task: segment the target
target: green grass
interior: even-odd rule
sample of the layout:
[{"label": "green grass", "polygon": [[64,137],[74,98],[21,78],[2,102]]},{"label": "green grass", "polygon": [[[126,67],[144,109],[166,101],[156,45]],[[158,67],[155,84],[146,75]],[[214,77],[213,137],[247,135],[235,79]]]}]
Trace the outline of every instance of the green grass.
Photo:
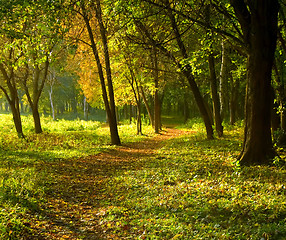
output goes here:
[{"label": "green grass", "polygon": [[[225,137],[220,140],[209,141],[202,138],[200,133],[169,141],[165,147],[161,149],[157,155],[147,161],[141,170],[128,170],[111,179],[109,183],[115,186],[111,191],[119,199],[105,206],[104,228],[109,228],[110,234],[122,239],[132,235],[131,239],[282,239],[286,238],[286,192],[285,181],[286,173],[285,169],[270,167],[248,167],[241,169],[234,163],[240,149],[241,131],[233,130],[227,132]],[[122,231],[122,226],[128,226],[129,231]]]},{"label": "green grass", "polygon": [[[169,141],[155,154],[132,164],[125,163],[124,167],[110,166],[99,174],[107,174],[101,177],[101,186],[98,193],[101,197],[97,204],[97,214],[99,226],[105,233],[106,239],[250,239],[281,240],[286,238],[286,172],[285,168],[261,166],[242,168],[234,163],[241,149],[242,137],[242,128],[238,126],[234,127],[226,127],[225,135],[222,139],[206,140],[202,124],[197,120],[189,123],[192,128],[191,134]],[[50,163],[63,162],[92,155],[115,147],[109,145],[109,128],[102,128],[100,123],[91,121],[71,121],[61,120],[54,122],[48,118],[43,118],[43,127],[46,131],[42,134],[37,135],[32,132],[32,122],[30,117],[23,117],[25,133],[28,140],[18,139],[9,115],[0,115],[0,239],[20,239],[31,234],[29,214],[41,214],[46,194],[51,189],[50,180],[53,169],[49,169],[49,175],[45,170]],[[119,130],[122,142],[140,141],[153,135],[150,127],[144,127],[145,136],[136,136],[136,125],[120,125]]]},{"label": "green grass", "polygon": [[[50,180],[46,172],[39,172],[35,170],[39,168],[38,166],[50,163],[50,162],[74,158],[84,157],[95,154],[114,147],[109,144],[110,140],[108,127],[101,128],[102,123],[94,121],[72,120],[63,120],[54,121],[50,118],[42,117],[42,127],[44,131],[42,134],[33,134],[33,121],[31,116],[23,116],[23,129],[27,139],[19,139],[16,134],[12,120],[11,114],[0,114],[0,205],[2,210],[0,212],[0,239],[20,239],[24,234],[29,235],[28,219],[25,219],[24,215],[30,212],[39,211],[41,203],[44,202],[44,194],[46,190],[46,182]],[[136,136],[136,128],[134,125],[119,126],[120,135],[123,142],[134,141],[138,141],[148,136]],[[151,127],[144,127],[145,134],[152,135]]]}]

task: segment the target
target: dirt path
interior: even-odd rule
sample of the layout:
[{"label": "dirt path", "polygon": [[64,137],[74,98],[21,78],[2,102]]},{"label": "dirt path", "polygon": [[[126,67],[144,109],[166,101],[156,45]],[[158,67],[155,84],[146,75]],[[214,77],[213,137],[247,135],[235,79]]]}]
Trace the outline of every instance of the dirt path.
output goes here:
[{"label": "dirt path", "polygon": [[129,170],[142,168],[142,163],[155,154],[164,145],[164,141],[187,133],[173,128],[168,128],[160,134],[140,142],[124,144],[124,145],[100,154],[84,158],[65,160],[50,164],[46,170],[53,179],[47,197],[47,201],[45,205],[38,215],[34,215],[31,228],[35,230],[35,235],[28,239],[106,239],[104,236],[104,229],[100,229],[99,220],[102,213],[100,208],[102,201],[107,201],[113,198],[112,194],[108,195],[102,195],[103,189],[108,183],[109,178],[118,172],[127,169]]}]

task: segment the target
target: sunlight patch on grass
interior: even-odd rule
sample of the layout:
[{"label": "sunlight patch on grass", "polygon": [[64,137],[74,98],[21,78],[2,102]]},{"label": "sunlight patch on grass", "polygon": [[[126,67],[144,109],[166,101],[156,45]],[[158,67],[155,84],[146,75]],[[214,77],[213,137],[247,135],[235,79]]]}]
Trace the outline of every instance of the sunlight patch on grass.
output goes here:
[{"label": "sunlight patch on grass", "polygon": [[112,191],[113,199],[107,204],[113,208],[105,208],[106,213],[102,218],[101,223],[107,234],[113,235],[120,239],[128,236],[137,239],[269,239],[283,239],[286,234],[285,226],[286,222],[286,190],[284,184],[286,173],[285,169],[281,169],[269,167],[254,167],[241,169],[236,166],[235,161],[240,149],[241,137],[237,139],[237,130],[226,132],[226,136],[220,140],[209,141],[202,138],[200,134],[187,136],[169,141],[153,158],[149,158],[142,169],[125,171],[110,180],[108,184],[115,187],[107,191]]}]

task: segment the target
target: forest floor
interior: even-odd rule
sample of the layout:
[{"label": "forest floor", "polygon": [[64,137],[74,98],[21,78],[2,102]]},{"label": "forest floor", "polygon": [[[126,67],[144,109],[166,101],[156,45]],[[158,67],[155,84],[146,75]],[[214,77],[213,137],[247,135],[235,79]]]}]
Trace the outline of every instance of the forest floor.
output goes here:
[{"label": "forest floor", "polygon": [[[109,178],[121,174],[125,171],[141,169],[145,162],[156,155],[158,150],[163,147],[166,140],[172,139],[186,134],[189,132],[173,128],[167,128],[155,137],[149,137],[142,141],[125,144],[116,148],[108,149],[101,153],[87,157],[66,159],[52,162],[38,166],[37,171],[45,172],[49,176],[50,180],[47,187],[49,192],[45,195],[45,201],[39,210],[29,216],[29,227],[32,231],[33,235],[28,239],[115,239],[118,238],[107,229],[113,227],[108,223],[104,222],[103,217],[106,217],[108,211],[106,207],[111,209],[114,202],[124,200],[126,196],[121,192],[125,189],[118,189]],[[129,232],[131,225],[125,221],[117,225],[117,231],[120,229],[125,232]]]},{"label": "forest floor", "polygon": [[[135,124],[121,124],[119,130],[123,145],[117,147],[109,145],[109,128],[103,128],[100,123],[77,120],[69,121],[63,120],[55,122],[44,118],[46,133],[33,135],[32,118],[26,118],[27,140],[19,139],[10,132],[13,126],[8,125],[10,116],[4,115],[0,131],[0,239],[22,240],[89,239],[148,239],[157,240],[174,239],[187,240],[211,239],[228,240],[245,239],[286,240],[286,167],[274,162],[272,166],[257,166],[241,167],[236,160],[241,150],[243,127],[239,125],[233,126],[225,125],[223,137],[207,141],[203,123],[195,120],[180,130],[170,126],[157,135],[154,134],[151,126],[144,126],[144,136],[137,136]],[[285,147],[276,148],[284,162],[286,158]]]}]

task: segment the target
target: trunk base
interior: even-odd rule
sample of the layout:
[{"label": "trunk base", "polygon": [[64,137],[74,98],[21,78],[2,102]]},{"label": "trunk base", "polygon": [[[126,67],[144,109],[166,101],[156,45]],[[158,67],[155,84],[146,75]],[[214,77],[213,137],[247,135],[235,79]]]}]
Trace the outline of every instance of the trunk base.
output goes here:
[{"label": "trunk base", "polygon": [[276,151],[272,148],[273,149],[269,149],[266,151],[259,151],[249,150],[241,152],[240,156],[238,158],[239,163],[243,166],[262,165],[273,165],[274,161],[274,160],[277,156],[279,159],[279,156]]}]

